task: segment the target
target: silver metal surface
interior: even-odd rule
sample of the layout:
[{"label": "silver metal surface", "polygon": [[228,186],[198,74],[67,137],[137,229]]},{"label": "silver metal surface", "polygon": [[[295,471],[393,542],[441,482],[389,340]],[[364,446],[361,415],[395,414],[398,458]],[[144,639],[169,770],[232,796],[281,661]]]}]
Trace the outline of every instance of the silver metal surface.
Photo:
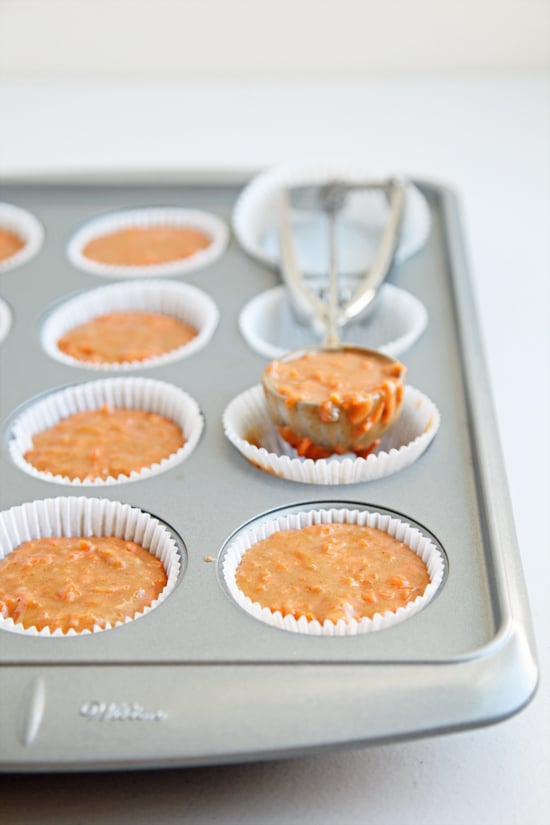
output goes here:
[{"label": "silver metal surface", "polygon": [[[278,479],[249,464],[225,439],[221,423],[223,410],[234,396],[258,382],[267,362],[251,350],[238,333],[237,316],[243,305],[259,292],[276,285],[277,275],[251,259],[233,242],[221,260],[184,278],[212,296],[221,311],[221,323],[209,345],[191,357],[142,373],[178,385],[198,401],[207,423],[201,441],[187,461],[158,477],[104,488],[100,495],[140,507],[165,521],[185,545],[187,565],[174,592],[163,604],[139,620],[105,633],[62,639],[32,638],[0,630],[0,768],[5,771],[68,770],[198,764],[260,759],[310,752],[334,745],[366,744],[435,734],[493,723],[519,711],[533,695],[538,675],[528,607],[466,261],[456,198],[449,190],[430,183],[418,183],[431,208],[432,232],[424,251],[390,273],[391,280],[419,297],[429,310],[429,326],[420,340],[403,357],[409,381],[437,403],[443,423],[431,447],[417,462],[399,474],[366,484],[319,487]],[[446,551],[448,576],[436,599],[412,619],[387,630],[354,637],[307,637],[267,627],[241,610],[227,594],[215,562],[230,536],[245,523],[279,508],[319,507],[328,503],[395,512],[423,527]],[[7,452],[8,424],[16,407],[53,388],[94,379],[90,372],[54,361],[40,347],[40,328],[51,307],[69,295],[105,284],[105,280],[73,269],[64,254],[70,236],[83,222],[99,214],[124,207],[174,205],[206,209],[228,221],[240,187],[211,177],[204,184],[174,175],[171,181],[62,182],[14,183],[0,187],[0,199],[27,208],[46,226],[46,242],[38,257],[0,277],[0,293],[13,312],[12,330],[0,346],[1,508],[56,495],[97,495],[97,490],[52,484],[28,476],[13,465]]]}]

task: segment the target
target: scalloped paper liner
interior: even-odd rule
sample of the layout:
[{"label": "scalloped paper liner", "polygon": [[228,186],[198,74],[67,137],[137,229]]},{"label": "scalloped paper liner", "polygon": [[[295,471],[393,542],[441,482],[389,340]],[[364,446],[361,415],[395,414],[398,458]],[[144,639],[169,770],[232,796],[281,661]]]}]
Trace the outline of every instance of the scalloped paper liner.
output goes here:
[{"label": "scalloped paper liner", "polygon": [[225,409],[223,417],[224,430],[227,438],[249,462],[266,472],[285,479],[302,483],[328,485],[363,483],[392,475],[414,463],[426,450],[438,431],[440,423],[440,414],[434,403],[423,393],[409,385],[405,386],[403,408],[399,418],[392,428],[385,433],[377,450],[364,459],[351,454],[316,460],[299,457],[294,449],[281,438],[271,420],[261,385],[256,385],[233,399]]},{"label": "scalloped paper liner", "polygon": [[7,303],[2,299],[0,297],[0,345],[5,340],[11,327],[12,319],[12,315],[11,310]]},{"label": "scalloped paper liner", "polygon": [[6,203],[0,202],[0,228],[14,232],[25,241],[25,245],[12,256],[0,261],[0,274],[20,266],[32,259],[39,252],[44,240],[44,228],[34,215],[22,208]]},{"label": "scalloped paper liner", "polygon": [[[142,377],[116,377],[88,382],[54,391],[28,405],[15,419],[10,432],[9,451],[12,459],[17,466],[26,473],[37,478],[58,484],[68,484],[75,487],[96,487],[142,480],[166,471],[181,463],[192,453],[200,438],[204,425],[204,420],[196,401],[184,391],[168,383]],[[163,460],[139,471],[115,477],[79,480],[40,471],[24,459],[25,452],[31,448],[33,435],[56,424],[60,420],[80,411],[100,408],[105,404],[120,408],[137,409],[160,414],[175,422],[183,432],[185,443],[179,450]]]},{"label": "scalloped paper liner", "polygon": [[[210,265],[222,255],[228,242],[228,228],[222,220],[213,214],[204,211],[171,207],[127,210],[96,217],[82,226],[72,237],[67,248],[67,255],[71,263],[77,268],[98,276],[115,278],[158,277],[167,277],[186,274]],[[110,265],[91,260],[82,254],[82,250],[89,241],[100,236],[124,229],[165,225],[189,227],[203,231],[212,238],[211,243],[207,248],[198,251],[187,257],[166,263],[136,266]]]},{"label": "scalloped paper liner", "polygon": [[[101,287],[86,292],[65,301],[48,316],[42,328],[41,343],[47,354],[56,360],[74,367],[99,371],[119,371],[151,368],[174,362],[198,352],[210,341],[219,322],[219,312],[214,302],[205,292],[191,285],[170,281],[157,280],[128,282]],[[144,311],[165,314],[191,325],[197,330],[197,335],[184,345],[167,353],[140,361],[126,362],[95,363],[79,360],[61,351],[57,345],[58,340],[71,329],[101,315],[116,311]]]},{"label": "scalloped paper liner", "polygon": [[[232,218],[233,228],[237,239],[244,250],[253,257],[266,264],[274,266],[278,264],[278,255],[275,250],[269,250],[265,242],[266,234],[272,232],[278,224],[278,196],[281,189],[285,187],[320,184],[336,179],[352,183],[373,179],[373,170],[348,163],[311,164],[275,166],[257,175],[242,191],[236,203]],[[430,210],[426,200],[417,187],[409,182],[406,187],[406,204],[402,223],[400,240],[396,251],[395,262],[401,263],[419,251],[426,242],[431,226]],[[352,203],[349,220],[382,231],[387,219],[387,210],[382,194],[366,190],[365,192],[349,194],[348,201]],[[302,269],[299,251],[297,251],[299,265]],[[321,274],[310,270],[307,274]]]},{"label": "scalloped paper liner", "polygon": [[[428,315],[424,304],[409,292],[389,284],[383,284],[372,308],[365,321],[348,324],[340,333],[342,342],[382,351],[396,358],[411,347],[423,333],[427,325]],[[285,287],[280,285],[256,296],[244,306],[239,315],[239,328],[248,345],[257,353],[269,359],[280,358],[285,352],[321,345],[325,335],[324,328],[317,330],[306,324],[301,324],[294,315]]]},{"label": "scalloped paper liner", "polygon": [[50,499],[38,500],[13,507],[0,513],[0,560],[23,542],[33,539],[50,537],[91,536],[112,536],[134,542],[142,546],[162,561],[167,577],[167,582],[161,594],[148,606],[122,622],[82,631],[71,629],[65,633],[59,628],[53,632],[49,629],[25,628],[11,619],[0,616],[0,629],[27,635],[51,638],[64,638],[92,634],[119,627],[142,617],[162,603],[173,591],[177,582],[181,566],[180,556],[175,540],[167,528],[151,515],[129,505],[103,499],[80,497],[61,497]]},{"label": "scalloped paper liner", "polygon": [[[346,636],[381,630],[395,625],[409,618],[421,610],[432,600],[443,580],[445,572],[445,565],[442,554],[432,541],[417,528],[397,518],[370,511],[331,508],[327,510],[309,510],[262,522],[258,525],[240,533],[230,542],[223,556],[222,568],[224,579],[231,595],[242,608],[256,619],[279,629],[311,635]],[[371,618],[340,620],[336,623],[326,619],[322,625],[318,620],[308,621],[304,616],[297,620],[291,614],[283,617],[279,610],[274,612],[247,597],[236,585],[236,570],[244,554],[255,544],[277,531],[291,529],[300,529],[313,524],[322,524],[332,522],[346,522],[381,529],[405,544],[421,558],[427,566],[430,582],[423,594],[395,612],[388,611],[382,614],[376,614]]]}]

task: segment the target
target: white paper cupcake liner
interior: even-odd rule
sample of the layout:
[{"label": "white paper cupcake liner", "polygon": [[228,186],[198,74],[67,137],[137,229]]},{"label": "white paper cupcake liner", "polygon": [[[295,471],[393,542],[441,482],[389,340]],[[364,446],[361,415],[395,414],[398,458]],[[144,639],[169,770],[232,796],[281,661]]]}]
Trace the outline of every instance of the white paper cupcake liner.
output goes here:
[{"label": "white paper cupcake liner", "polygon": [[303,483],[327,485],[350,484],[368,482],[397,473],[415,462],[425,451],[437,433],[440,423],[440,414],[434,403],[425,395],[409,385],[405,387],[403,407],[401,414],[394,426],[385,433],[377,450],[364,459],[353,454],[335,455],[325,459],[316,460],[299,457],[295,449],[281,438],[271,420],[261,385],[257,385],[235,397],[224,411],[223,420],[224,430],[228,439],[250,463],[271,474],[289,480]]},{"label": "white paper cupcake liner", "polygon": [[0,228],[16,233],[25,243],[21,249],[10,257],[0,261],[0,274],[13,269],[27,262],[37,254],[43,244],[44,236],[44,229],[40,222],[28,211],[16,206],[5,203],[0,203]]},{"label": "white paper cupcake liner", "polygon": [[[384,284],[380,289],[376,301],[368,315],[361,323],[357,322],[348,325],[339,332],[342,342],[382,351],[395,357],[409,349],[419,338],[427,326],[428,316],[425,305],[410,293],[389,284]],[[269,359],[279,358],[286,352],[319,345],[324,340],[325,330],[301,323],[295,318],[285,287],[281,285],[259,294],[246,304],[239,316],[239,328],[248,345],[257,353]]]},{"label": "white paper cupcake liner", "polygon": [[[417,528],[390,515],[360,510],[330,508],[304,511],[265,521],[240,533],[230,542],[223,556],[222,569],[225,582],[231,595],[242,608],[256,619],[280,629],[309,635],[348,636],[385,629],[406,620],[424,608],[434,597],[444,578],[445,570],[443,555],[433,542]],[[297,620],[291,615],[283,617],[280,611],[274,612],[247,597],[238,587],[236,581],[236,572],[243,555],[256,543],[281,530],[299,529],[316,524],[324,524],[334,522],[344,522],[381,529],[405,544],[419,556],[427,566],[430,582],[423,594],[396,611],[376,614],[371,618],[340,620],[336,623],[326,619],[323,623],[316,620],[309,621],[304,616]]]},{"label": "white paper cupcake liner", "polygon": [[4,300],[0,298],[0,343],[6,338],[8,334],[11,327],[12,317],[11,311],[9,306]]},{"label": "white paper cupcake liner", "polygon": [[[283,165],[272,168],[254,177],[239,196],[232,217],[234,232],[239,243],[248,254],[268,265],[277,265],[279,258],[278,242],[279,204],[278,197],[281,189],[292,186],[321,184],[336,179],[352,183],[372,179],[372,170],[347,163],[327,163],[308,165]],[[337,228],[340,273],[362,274],[373,261],[379,237],[387,222],[389,208],[382,193],[365,190],[349,194]],[[325,274],[327,270],[326,226],[319,214],[294,210],[292,219],[295,253],[299,269],[305,274],[314,275]],[[431,224],[430,211],[426,199],[412,183],[406,183],[406,203],[395,261],[401,263],[421,249],[427,239]]]},{"label": "white paper cupcake liner", "polygon": [[104,627],[95,626],[93,630],[78,631],[71,629],[65,633],[59,628],[52,632],[48,627],[39,631],[36,627],[26,628],[9,618],[0,617],[0,629],[28,635],[44,637],[67,637],[102,632],[128,623],[142,617],[162,603],[174,589],[178,579],[181,563],[177,545],[170,531],[154,517],[130,505],[104,499],[81,497],[60,497],[51,499],[38,500],[13,507],[0,513],[0,560],[25,541],[39,538],[80,536],[84,538],[92,536],[111,536],[134,542],[145,548],[162,561],[167,577],[167,582],[163,590],[153,602],[135,615],[113,625],[109,623]]},{"label": "white paper cupcake liner", "polygon": [[[219,320],[219,312],[213,300],[201,290],[191,285],[171,281],[155,280],[149,281],[126,282],[102,287],[86,292],[67,300],[47,317],[42,329],[41,338],[42,346],[49,356],[63,363],[80,368],[103,371],[110,370],[120,371],[155,367],[174,362],[198,352],[211,340]],[[115,363],[94,363],[79,360],[61,351],[57,345],[60,338],[73,328],[101,315],[114,312],[143,311],[166,314],[190,325],[197,330],[197,335],[186,344],[165,354],[139,361]]]},{"label": "white paper cupcake liner", "polygon": [[[83,487],[91,486],[95,487],[142,480],[166,471],[186,460],[193,451],[199,441],[204,425],[204,419],[195,400],[182,390],[168,383],[141,377],[116,377],[102,379],[64,388],[50,393],[31,403],[15,419],[10,433],[9,450],[12,459],[17,466],[29,475],[55,483]],[[54,425],[64,418],[81,411],[98,409],[107,404],[117,408],[138,409],[159,414],[176,423],[182,430],[185,442],[179,450],[158,463],[127,475],[121,474],[116,478],[112,477],[80,480],[40,471],[24,459],[24,454],[32,447],[34,434]]]},{"label": "white paper cupcake liner", "polygon": [[[228,239],[228,229],[225,223],[213,214],[197,210],[167,207],[159,208],[127,210],[98,217],[90,221],[75,233],[69,243],[67,251],[68,258],[75,267],[98,276],[118,278],[155,277],[167,277],[185,274],[210,265],[224,253]],[[91,260],[83,255],[83,249],[89,241],[100,236],[124,229],[167,225],[189,227],[203,231],[211,237],[211,243],[207,248],[200,250],[185,258],[165,263],[136,266],[110,265]]]}]

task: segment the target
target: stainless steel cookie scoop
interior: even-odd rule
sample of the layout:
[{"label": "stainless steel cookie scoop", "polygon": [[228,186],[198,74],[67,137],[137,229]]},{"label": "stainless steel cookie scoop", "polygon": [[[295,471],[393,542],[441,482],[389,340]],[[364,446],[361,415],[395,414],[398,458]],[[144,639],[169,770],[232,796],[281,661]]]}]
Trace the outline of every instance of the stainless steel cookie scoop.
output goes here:
[{"label": "stainless steel cookie scoop", "polygon": [[[279,235],[281,273],[287,289],[294,314],[301,323],[315,324],[334,331],[344,326],[351,320],[365,314],[373,302],[378,290],[390,271],[398,244],[406,198],[405,182],[392,178],[387,180],[350,183],[340,180],[334,180],[321,185],[296,186],[282,189],[280,193],[280,212]],[[339,289],[336,301],[326,300],[306,280],[297,263],[295,252],[291,214],[292,209],[310,210],[326,214],[329,264],[330,269],[338,275],[336,225],[348,195],[355,191],[379,191],[385,195],[390,211],[372,264],[362,276],[349,297],[342,296]],[[334,277],[329,279],[328,290],[337,289]],[[335,317],[329,319],[330,307],[336,303]]]},{"label": "stainless steel cookie scoop", "polygon": [[326,302],[307,285],[295,264],[289,216],[289,191],[284,191],[281,227],[281,246],[283,270],[292,296],[299,306],[308,303],[317,321],[325,326],[325,340],[322,346],[289,353],[281,359],[271,362],[263,373],[262,383],[270,415],[282,437],[296,447],[301,456],[313,458],[350,452],[365,456],[375,447],[383,433],[396,422],[402,410],[405,367],[390,356],[373,350],[343,345],[340,340],[339,329],[346,321],[367,309],[390,268],[397,242],[404,202],[404,190],[399,182],[380,184],[392,202],[391,218],[384,233],[374,264],[350,299],[342,305],[339,299],[339,279],[336,243],[336,220],[351,187],[337,180],[312,192],[310,187],[295,190],[302,202],[312,198],[327,215],[329,263],[328,291]]}]

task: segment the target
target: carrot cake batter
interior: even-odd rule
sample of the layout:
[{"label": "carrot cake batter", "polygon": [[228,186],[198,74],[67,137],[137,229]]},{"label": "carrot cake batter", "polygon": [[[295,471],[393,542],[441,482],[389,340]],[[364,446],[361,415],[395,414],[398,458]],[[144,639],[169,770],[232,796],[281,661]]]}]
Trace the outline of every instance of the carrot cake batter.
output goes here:
[{"label": "carrot cake batter", "polygon": [[252,546],[244,555],[236,571],[236,583],[240,590],[254,602],[281,614],[323,622],[328,619],[335,623],[339,620],[359,619],[388,611],[395,611],[423,594],[430,581],[426,565],[414,551],[382,530],[356,524],[332,523],[276,532]]},{"label": "carrot cake batter", "polygon": [[99,409],[78,412],[33,436],[33,447],[24,454],[24,459],[40,471],[82,480],[128,475],[133,471],[139,471],[161,461],[179,450],[184,444],[183,433],[177,424],[159,414],[141,410],[115,408],[106,404]]},{"label": "carrot cake batter", "polygon": [[24,628],[75,630],[92,630],[95,624],[101,627],[132,618],[155,600],[166,586],[167,578],[162,562],[151,553],[133,542],[114,537],[58,537],[31,540],[19,545],[0,562],[0,615],[22,624]]},{"label": "carrot cake batter", "polygon": [[149,226],[147,227],[132,227],[115,231],[90,240],[83,249],[83,255],[90,260],[110,265],[133,266],[145,266],[166,263],[186,258],[211,245],[211,238],[204,232],[193,227],[173,226]]},{"label": "carrot cake batter", "polygon": [[25,246],[25,242],[21,237],[11,230],[0,228],[0,261],[6,260],[18,252]]},{"label": "carrot cake batter", "polygon": [[119,363],[141,361],[167,353],[184,345],[194,338],[198,332],[192,327],[179,319],[164,314],[140,311],[112,312],[97,317],[72,329],[60,338],[57,343],[59,350],[80,361],[95,363]]}]

